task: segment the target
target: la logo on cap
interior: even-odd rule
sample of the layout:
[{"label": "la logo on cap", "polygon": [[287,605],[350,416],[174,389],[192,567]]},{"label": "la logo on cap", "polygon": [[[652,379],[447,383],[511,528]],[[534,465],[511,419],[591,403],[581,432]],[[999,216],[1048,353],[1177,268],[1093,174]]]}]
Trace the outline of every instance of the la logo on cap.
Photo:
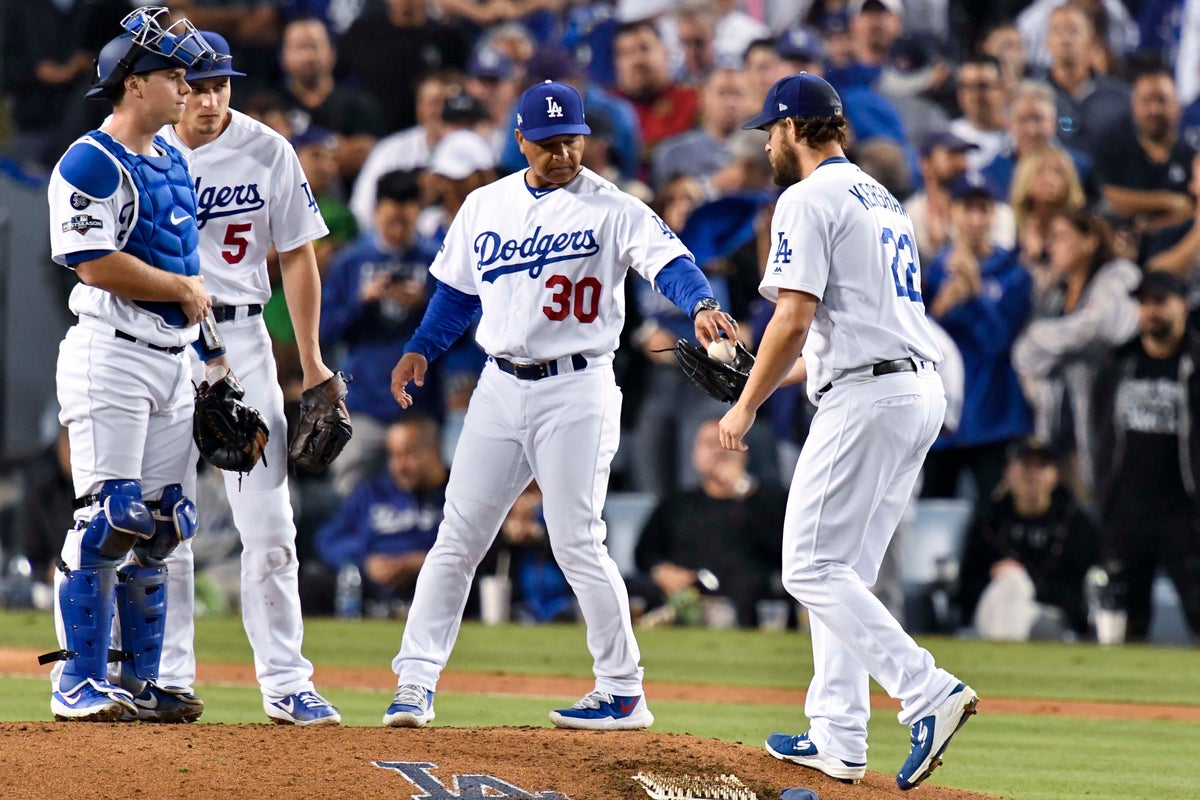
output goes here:
[{"label": "la logo on cap", "polygon": [[552,118],[562,118],[564,114],[562,106],[556,102],[553,96],[547,95],[545,98],[547,102],[547,117]]}]

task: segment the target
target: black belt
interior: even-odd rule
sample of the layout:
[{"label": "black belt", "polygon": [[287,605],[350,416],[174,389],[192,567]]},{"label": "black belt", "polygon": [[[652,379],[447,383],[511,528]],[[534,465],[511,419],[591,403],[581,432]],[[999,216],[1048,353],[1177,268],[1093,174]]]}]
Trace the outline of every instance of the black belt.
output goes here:
[{"label": "black belt", "polygon": [[171,355],[177,355],[183,352],[185,348],[184,346],[176,346],[168,347],[158,345],[138,339],[130,334],[118,329],[114,329],[114,337],[147,347],[153,350],[170,354]]},{"label": "black belt", "polygon": [[236,319],[237,312],[239,308],[247,308],[247,312],[246,316],[250,317],[262,314],[263,310],[263,306],[258,304],[251,304],[247,306],[239,306],[225,305],[213,306],[211,309],[215,321],[219,323],[229,321]]},{"label": "black belt", "polygon": [[[518,364],[499,357],[492,357],[499,368],[503,371],[519,379],[535,381],[548,377],[559,375],[558,361],[554,361],[529,364]],[[570,357],[572,366],[574,371],[579,371],[587,368],[587,361],[585,357],[579,354],[575,354]]]},{"label": "black belt", "polygon": [[[917,372],[917,366],[912,358],[906,358],[889,361],[879,362],[871,366],[872,375],[876,377],[891,374],[903,372]],[[821,388],[820,393],[823,394],[831,390],[833,386],[832,381]]]}]

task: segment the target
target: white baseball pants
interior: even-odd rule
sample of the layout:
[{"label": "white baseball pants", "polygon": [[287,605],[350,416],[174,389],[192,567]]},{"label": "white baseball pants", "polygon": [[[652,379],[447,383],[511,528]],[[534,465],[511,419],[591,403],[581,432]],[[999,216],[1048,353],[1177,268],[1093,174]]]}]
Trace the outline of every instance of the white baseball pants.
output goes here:
[{"label": "white baseball pants", "polygon": [[543,509],[553,553],[575,593],[584,616],[598,690],[618,695],[641,695],[643,669],[629,614],[627,590],[605,546],[606,527],[601,518],[612,459],[618,444],[621,394],[608,364],[534,381],[516,379],[489,362],[471,399],[447,487],[444,522],[421,570],[399,653],[391,664],[401,684],[418,684],[433,690],[454,646],[475,570],[496,536],[508,509],[533,477],[543,492]]},{"label": "white baseball pants", "polygon": [[[270,432],[264,459],[239,481],[237,473],[224,473],[225,487],[242,544],[241,605],[243,623],[254,654],[255,671],[262,693],[269,700],[277,700],[294,693],[313,690],[311,662],[302,655],[303,627],[298,585],[298,562],[295,545],[296,534],[287,480],[287,422],[269,335],[261,315],[246,318],[241,309],[237,319],[219,323],[218,330],[223,339],[230,368],[245,390],[244,401],[261,412]],[[191,689],[195,678],[194,629],[194,571],[191,544],[183,543],[168,558],[168,607],[166,632],[160,669],[160,685]],[[197,452],[193,443],[188,480],[184,484],[185,495],[195,498]],[[192,358],[195,383],[203,380],[204,365]],[[196,535],[204,536],[205,508],[198,508],[201,525]]]},{"label": "white baseball pants", "polygon": [[870,591],[891,538],[902,515],[927,452],[940,430],[946,405],[941,379],[930,366],[917,373],[906,372],[874,377],[869,374],[840,380],[821,400],[793,477],[785,519],[783,546],[783,582],[788,591],[809,610],[815,671],[805,705],[810,738],[821,752],[852,762],[866,762],[870,676],[903,705],[898,720],[906,726],[931,713],[959,681],[935,665],[932,655],[915,642]]}]

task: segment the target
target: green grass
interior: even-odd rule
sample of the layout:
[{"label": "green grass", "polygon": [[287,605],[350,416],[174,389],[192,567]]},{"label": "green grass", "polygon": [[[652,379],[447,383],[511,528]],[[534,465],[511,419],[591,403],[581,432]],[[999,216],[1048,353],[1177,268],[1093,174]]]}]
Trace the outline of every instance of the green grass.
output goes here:
[{"label": "green grass", "polygon": [[[1197,650],[1141,647],[1101,648],[1092,645],[1000,644],[933,638],[923,640],[944,667],[968,679],[983,697],[982,713],[955,743],[947,766],[930,781],[1023,800],[1171,800],[1196,797],[1200,776],[1200,751],[1200,725],[1150,720],[1120,721],[988,713],[986,699],[1004,697],[1200,705]],[[808,637],[795,634],[668,629],[638,632],[647,676],[651,681],[802,689],[812,676]],[[591,673],[582,626],[490,627],[465,624],[449,668],[517,674],[587,677]],[[805,725],[802,707],[723,703],[716,692],[706,702],[651,701],[657,718],[654,731],[688,733],[758,746],[770,730],[801,731]],[[306,622],[306,653],[319,669],[323,666],[387,667],[399,643],[402,624],[376,621],[353,622],[322,619]],[[437,725],[548,725],[547,710],[574,697],[534,699],[439,693]],[[250,662],[250,651],[237,618],[199,619],[196,646],[201,662]],[[197,688],[208,704],[205,723],[263,723],[257,689],[202,684]],[[45,681],[40,678],[0,677],[0,720],[49,720]],[[54,645],[52,620],[46,614],[0,613],[0,645],[49,651]],[[870,768],[892,772],[907,752],[906,734],[890,712],[879,712],[870,721]],[[372,691],[322,689],[338,706],[347,725],[377,725],[390,696],[390,683]]]}]

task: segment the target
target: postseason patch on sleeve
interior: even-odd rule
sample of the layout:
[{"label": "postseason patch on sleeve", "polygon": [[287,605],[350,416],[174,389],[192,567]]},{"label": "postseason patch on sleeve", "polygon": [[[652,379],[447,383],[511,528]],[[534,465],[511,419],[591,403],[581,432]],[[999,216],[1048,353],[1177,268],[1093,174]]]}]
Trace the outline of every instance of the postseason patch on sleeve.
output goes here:
[{"label": "postseason patch on sleeve", "polygon": [[71,217],[69,221],[62,223],[62,233],[76,232],[81,236],[85,236],[90,229],[102,229],[104,225],[102,220],[87,214],[76,214]]}]

